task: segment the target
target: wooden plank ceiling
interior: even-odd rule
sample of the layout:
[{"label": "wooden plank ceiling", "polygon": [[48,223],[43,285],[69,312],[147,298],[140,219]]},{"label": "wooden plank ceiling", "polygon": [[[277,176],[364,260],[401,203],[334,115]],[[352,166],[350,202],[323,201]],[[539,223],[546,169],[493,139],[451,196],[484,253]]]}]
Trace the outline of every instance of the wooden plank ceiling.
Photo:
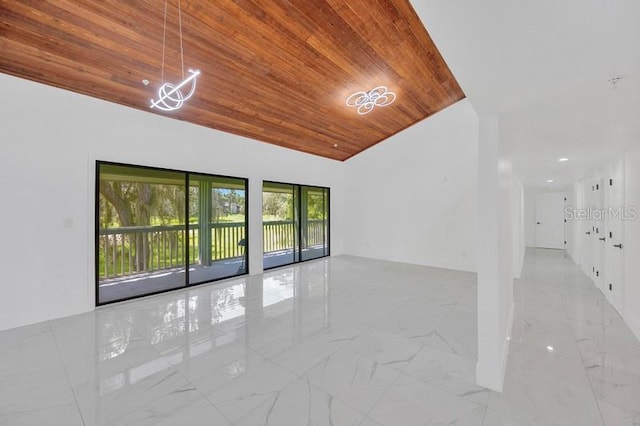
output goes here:
[{"label": "wooden plank ceiling", "polygon": [[[166,112],[149,109],[150,99],[155,98],[162,71],[164,0],[0,0],[0,71],[121,104],[289,148],[338,160],[344,160],[463,98],[463,93],[413,9],[408,0],[181,0],[185,68],[201,69],[196,92],[180,111]],[[166,81],[178,83],[181,79],[177,0],[169,0],[164,75]],[[378,85],[386,85],[398,95],[395,103],[362,116],[345,105],[346,98],[355,91],[369,90]],[[152,82],[148,87],[142,84],[143,78]]]}]

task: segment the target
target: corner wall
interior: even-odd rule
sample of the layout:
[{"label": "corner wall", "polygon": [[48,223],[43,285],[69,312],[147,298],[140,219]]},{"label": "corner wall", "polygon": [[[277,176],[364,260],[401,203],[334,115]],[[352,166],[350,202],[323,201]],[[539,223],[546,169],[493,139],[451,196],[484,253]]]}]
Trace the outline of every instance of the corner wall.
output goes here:
[{"label": "corner wall", "polygon": [[478,118],[468,100],[463,100],[347,161],[345,173],[345,252],[359,256],[467,271],[476,271],[476,219],[478,152]]},{"label": "corner wall", "polygon": [[0,253],[0,300],[4,301],[0,314],[0,330],[91,310],[94,306],[94,207],[95,159],[249,178],[250,269],[252,274],[262,272],[261,184],[263,179],[331,187],[331,253],[341,254],[343,246],[343,163],[305,154],[137,110],[6,75],[0,73],[0,90],[8,101],[0,104],[2,120],[2,153],[0,157],[0,187],[2,191],[0,221],[3,225]]},{"label": "corner wall", "polygon": [[502,391],[509,350],[509,337],[512,329],[514,308],[513,297],[514,258],[522,249],[517,243],[514,233],[519,230],[520,217],[515,217],[519,209],[515,206],[522,201],[522,194],[508,154],[507,143],[500,138],[499,119],[495,116],[484,116],[480,118],[479,128],[478,219],[482,225],[479,229],[477,241],[478,263],[478,362],[476,368],[476,384],[500,392]]}]

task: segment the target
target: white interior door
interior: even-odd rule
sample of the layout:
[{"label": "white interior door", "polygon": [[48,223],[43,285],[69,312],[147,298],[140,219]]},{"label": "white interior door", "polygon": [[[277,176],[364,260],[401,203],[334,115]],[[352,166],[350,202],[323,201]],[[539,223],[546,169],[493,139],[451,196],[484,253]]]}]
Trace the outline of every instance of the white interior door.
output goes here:
[{"label": "white interior door", "polygon": [[[590,217],[579,217],[579,230],[581,237],[580,243],[581,245],[581,262],[582,268],[585,274],[590,277],[592,276],[593,260],[593,251],[591,233],[592,225]],[[582,202],[579,206],[579,209],[584,212],[588,211],[591,205],[593,197],[593,190],[590,181],[585,181],[582,186]]]},{"label": "white interior door", "polygon": [[621,159],[612,164],[609,170],[609,179],[605,184],[607,196],[607,230],[605,252],[606,271],[605,278],[604,292],[611,304],[617,309],[619,313],[623,313],[624,293],[624,251],[623,230],[625,217],[624,180],[624,161]]},{"label": "white interior door", "polygon": [[604,293],[606,284],[604,277],[605,275],[605,256],[606,238],[604,216],[603,212],[605,203],[604,197],[603,178],[597,178],[594,182],[593,190],[592,209],[592,224],[591,235],[593,258],[592,278],[596,286]]},{"label": "white interior door", "polygon": [[541,248],[564,249],[564,215],[565,193],[553,192],[555,193],[538,193],[536,196],[536,246]]}]

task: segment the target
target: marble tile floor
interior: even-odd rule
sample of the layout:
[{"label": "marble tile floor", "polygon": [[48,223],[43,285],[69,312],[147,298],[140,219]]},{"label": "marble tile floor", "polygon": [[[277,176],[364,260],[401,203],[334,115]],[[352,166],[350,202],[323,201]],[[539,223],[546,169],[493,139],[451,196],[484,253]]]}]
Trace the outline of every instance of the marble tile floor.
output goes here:
[{"label": "marble tile floor", "polygon": [[516,312],[504,393],[494,393],[474,385],[477,350],[476,323],[476,279],[475,274],[346,256],[327,258],[265,273],[100,308],[94,312],[0,332],[0,425],[363,425],[367,426],[454,425],[640,425],[640,343],[595,287],[561,251],[528,250],[522,278],[515,283]]},{"label": "marble tile floor", "polygon": [[[102,280],[99,285],[100,300],[102,304],[129,299],[135,297],[179,288],[185,286],[185,273],[184,268],[174,268],[172,269],[163,269],[152,272],[107,279]],[[190,265],[189,280],[192,284],[231,277],[244,273],[246,269],[245,261],[241,256],[213,261],[210,266]],[[299,256],[292,249],[265,253],[263,260],[263,268],[268,269],[278,267],[292,263]],[[315,245],[302,250],[302,259],[306,260],[323,257],[327,247],[320,245]]]}]

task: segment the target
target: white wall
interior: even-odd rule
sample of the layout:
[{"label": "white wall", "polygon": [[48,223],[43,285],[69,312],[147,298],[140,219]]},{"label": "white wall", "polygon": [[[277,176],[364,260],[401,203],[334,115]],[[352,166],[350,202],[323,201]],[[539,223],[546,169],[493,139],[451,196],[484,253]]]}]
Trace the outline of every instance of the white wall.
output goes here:
[{"label": "white wall", "polygon": [[496,391],[502,391],[509,350],[509,337],[511,333],[514,308],[513,300],[514,252],[519,250],[515,245],[514,230],[519,218],[514,217],[515,204],[521,201],[513,187],[517,185],[517,178],[514,174],[512,165],[506,153],[504,141],[500,141],[499,128],[499,119],[494,116],[480,117],[479,124],[478,217],[479,224],[477,242],[478,270],[478,359],[476,370],[476,382],[480,385]]},{"label": "white wall", "polygon": [[[636,335],[640,340],[640,261],[640,221],[640,217],[633,220],[624,221],[624,251],[625,255],[624,304],[623,316]],[[640,214],[640,145],[626,152],[625,157],[625,206],[634,208]]]},{"label": "white wall", "polygon": [[0,91],[8,101],[0,104],[2,151],[0,158],[0,185],[2,189],[0,219],[3,226],[0,250],[1,286],[0,330],[90,310],[94,302],[93,248],[95,160],[104,160],[244,177],[250,178],[250,265],[252,274],[261,272],[261,179],[327,186],[331,187],[331,254],[340,254],[343,250],[343,197],[344,163],[305,154],[137,110],[0,74]]},{"label": "white wall", "polygon": [[525,187],[524,194],[524,223],[525,243],[527,247],[536,247],[536,189],[529,187]]},{"label": "white wall", "polygon": [[[638,260],[640,256],[640,217],[633,218],[629,217],[623,224],[624,270],[624,283],[622,291],[623,301],[623,306],[617,307],[627,324],[640,339],[640,314],[638,314],[640,306],[640,264]],[[586,275],[593,279],[591,270],[594,263],[592,246],[593,242],[590,238],[584,237],[584,233],[591,230],[592,221],[583,219],[568,222],[568,251],[574,261],[579,264]],[[627,209],[633,207],[635,211],[640,213],[640,146],[636,146],[624,152],[624,204]],[[605,177],[605,185],[609,175],[602,170],[607,170],[607,165],[602,165],[602,169],[596,170],[590,175],[576,182],[567,193],[568,205],[585,210],[593,205],[591,186],[597,182],[596,178]],[[605,204],[604,208],[611,207],[617,208],[621,206],[609,206]],[[606,276],[610,271],[604,271]]]},{"label": "white wall", "polygon": [[513,177],[511,199],[513,224],[512,222],[513,253],[513,278],[520,278],[524,262],[524,258],[526,250],[525,231],[525,220],[524,188],[521,179],[515,175]]},{"label": "white wall", "polygon": [[374,258],[476,272],[476,226],[478,131],[477,117],[469,101],[463,100],[347,161],[346,165],[345,214],[345,251],[351,254]]}]

